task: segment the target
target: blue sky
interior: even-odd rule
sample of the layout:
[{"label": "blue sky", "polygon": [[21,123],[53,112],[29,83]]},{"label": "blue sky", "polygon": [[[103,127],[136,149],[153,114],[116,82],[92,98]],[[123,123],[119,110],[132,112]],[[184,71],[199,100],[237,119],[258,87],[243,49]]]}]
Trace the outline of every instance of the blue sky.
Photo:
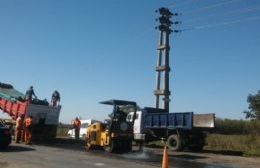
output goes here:
[{"label": "blue sky", "polygon": [[172,70],[170,74],[170,88],[172,92],[170,110],[175,112],[190,111],[197,113],[203,113],[214,112],[217,117],[239,119],[245,118],[242,112],[248,108],[246,100],[248,94],[257,92],[260,88],[260,46],[260,2],[255,0],[137,0],[48,0],[0,0],[0,42],[1,82],[11,83],[18,90],[24,92],[30,85],[34,86],[36,95],[40,98],[50,99],[52,93],[56,88],[61,94],[62,112],[60,118],[60,122],[68,122],[77,116],[84,118],[93,118],[103,120],[110,113],[111,108],[97,103],[112,98],[136,101],[141,107],[148,106],[154,106],[155,71],[157,52],[158,32],[153,28],[158,24],[154,21],[157,16],[155,10],[160,7],[165,6],[174,12],[179,12],[183,14],[177,18],[183,22],[175,29],[188,30],[181,33],[171,35],[170,65]]}]

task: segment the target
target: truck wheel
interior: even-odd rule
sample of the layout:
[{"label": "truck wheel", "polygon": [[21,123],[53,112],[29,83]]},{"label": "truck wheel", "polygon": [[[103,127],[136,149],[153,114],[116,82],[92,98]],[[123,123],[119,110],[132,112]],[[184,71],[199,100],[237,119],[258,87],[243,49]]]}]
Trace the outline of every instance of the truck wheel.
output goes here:
[{"label": "truck wheel", "polygon": [[7,150],[9,146],[10,145],[2,145],[1,147],[0,145],[0,149],[3,150]]},{"label": "truck wheel", "polygon": [[127,152],[127,153],[132,151],[132,142],[133,141],[129,140],[124,142],[124,146],[122,147],[124,147],[124,151],[122,152]]},{"label": "truck wheel", "polygon": [[136,142],[136,143],[138,147],[138,151],[140,152],[144,151],[143,150],[144,145],[142,141],[138,142]]},{"label": "truck wheel", "polygon": [[190,150],[194,152],[199,152],[203,150],[203,145],[199,144],[200,145],[194,145],[189,147]]},{"label": "truck wheel", "polygon": [[168,146],[170,150],[177,151],[181,151],[182,149],[182,145],[180,136],[176,135],[172,135],[168,137],[167,142],[167,146]]},{"label": "truck wheel", "polygon": [[191,151],[198,152],[203,150],[204,143],[204,139],[203,138],[199,138],[197,139],[192,143],[189,145],[189,148]]},{"label": "truck wheel", "polygon": [[104,147],[104,149],[105,151],[110,153],[115,152],[115,148],[116,144],[115,140],[111,140],[110,144],[109,145]]},{"label": "truck wheel", "polygon": [[88,142],[86,142],[85,148],[86,150],[90,150],[94,147]]},{"label": "truck wheel", "polygon": [[86,138],[85,141],[85,149],[87,150],[91,150],[93,147],[93,145],[91,145],[91,140],[88,138]]}]

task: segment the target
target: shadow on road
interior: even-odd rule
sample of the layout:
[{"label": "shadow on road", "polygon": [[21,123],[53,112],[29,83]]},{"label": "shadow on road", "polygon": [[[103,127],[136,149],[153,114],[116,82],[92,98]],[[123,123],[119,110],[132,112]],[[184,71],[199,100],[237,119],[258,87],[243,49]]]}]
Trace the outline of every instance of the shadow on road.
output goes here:
[{"label": "shadow on road", "polygon": [[189,154],[182,154],[180,155],[169,155],[169,157],[176,158],[180,158],[190,160],[204,159],[209,158],[204,156],[200,156]]},{"label": "shadow on road", "polygon": [[14,145],[11,144],[7,149],[1,150],[0,151],[1,152],[23,152],[28,151],[32,151],[36,150],[31,147],[29,145],[28,147],[26,146],[22,146],[18,145],[20,146]]},{"label": "shadow on road", "polygon": [[84,148],[84,141],[82,140],[78,140],[66,138],[57,138],[53,140],[48,142],[34,142],[34,144],[45,146],[54,147],[64,149],[68,149],[73,150],[82,151],[86,150]]}]

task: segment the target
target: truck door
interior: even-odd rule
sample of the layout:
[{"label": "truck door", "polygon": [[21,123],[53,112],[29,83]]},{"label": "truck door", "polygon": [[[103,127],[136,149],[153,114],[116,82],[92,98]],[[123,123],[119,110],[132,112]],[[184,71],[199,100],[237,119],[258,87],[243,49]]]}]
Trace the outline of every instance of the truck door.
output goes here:
[{"label": "truck door", "polygon": [[137,112],[136,113],[136,117],[133,128],[134,128],[134,134],[141,134],[141,112],[139,111]]},{"label": "truck door", "polygon": [[[140,133],[140,126],[139,122],[140,124],[139,119],[139,112],[136,112],[136,118],[134,122],[133,129],[133,133],[135,134]],[[134,112],[130,112],[127,117],[127,121],[129,122],[133,122]]]}]

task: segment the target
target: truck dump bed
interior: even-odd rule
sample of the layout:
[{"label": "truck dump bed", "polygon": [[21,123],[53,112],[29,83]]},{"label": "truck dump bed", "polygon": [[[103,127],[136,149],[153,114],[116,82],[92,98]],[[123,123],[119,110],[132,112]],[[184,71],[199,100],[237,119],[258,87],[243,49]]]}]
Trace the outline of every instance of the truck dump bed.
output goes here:
[{"label": "truck dump bed", "polygon": [[215,124],[215,115],[212,113],[208,114],[194,114],[193,117],[193,127],[198,128],[214,128]]},{"label": "truck dump bed", "polygon": [[189,130],[193,128],[193,113],[191,112],[188,112],[184,113],[158,113],[146,114],[144,127],[147,128],[160,128],[177,129],[187,129]]},{"label": "truck dump bed", "polygon": [[16,90],[12,87],[4,87],[6,88],[0,87],[0,109],[4,112],[8,114],[12,119],[16,120],[16,118],[20,115],[25,115],[26,111],[26,109],[27,103],[19,101],[24,99],[25,95],[20,92]]},{"label": "truck dump bed", "polygon": [[0,83],[0,108],[3,112],[8,114],[13,120],[16,120],[18,116],[22,116],[26,117],[30,115],[33,117],[33,133],[34,137],[32,138],[36,138],[38,137],[39,139],[46,138],[54,138],[56,135],[57,126],[59,122],[59,118],[61,107],[62,106],[52,107],[54,106],[44,105],[40,105],[42,104],[46,104],[40,100],[32,101],[33,103],[36,102],[40,104],[35,104],[29,103],[25,101],[24,100],[25,95],[20,92],[16,90],[10,85],[7,86],[9,87],[1,87],[3,83]]},{"label": "truck dump bed", "polygon": [[192,112],[179,112],[171,113],[163,112],[161,109],[157,110],[153,108],[145,108],[146,112],[144,126],[146,128],[160,128],[177,129],[181,129],[190,130],[194,128],[214,128],[214,124],[215,118],[214,114],[195,114]]}]

